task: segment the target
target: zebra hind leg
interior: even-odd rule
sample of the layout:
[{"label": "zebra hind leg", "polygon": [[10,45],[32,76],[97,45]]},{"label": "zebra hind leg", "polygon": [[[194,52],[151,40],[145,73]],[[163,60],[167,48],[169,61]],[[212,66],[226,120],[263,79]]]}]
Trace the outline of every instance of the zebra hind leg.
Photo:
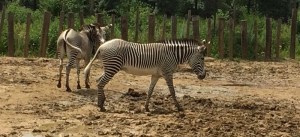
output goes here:
[{"label": "zebra hind leg", "polygon": [[173,76],[171,75],[167,75],[163,77],[165,78],[167,84],[172,98],[175,104],[175,106],[176,106],[178,111],[183,111],[183,109],[179,103],[178,102],[176,98],[175,91],[173,83]]},{"label": "zebra hind leg", "polygon": [[66,90],[67,92],[71,92],[72,91],[69,86],[69,76],[71,68],[71,64],[68,63],[66,66]]},{"label": "zebra hind leg", "polygon": [[77,75],[77,89],[81,89],[80,82],[80,59],[77,59],[76,61]]},{"label": "zebra hind leg", "polygon": [[156,84],[159,79],[159,77],[157,76],[152,75],[151,80],[151,81],[148,92],[147,97],[146,103],[145,104],[145,108],[146,112],[149,112],[149,105],[150,99],[152,95],[154,88]]},{"label": "zebra hind leg", "polygon": [[[85,85],[86,89],[89,89],[90,87],[89,82],[90,70],[87,75],[86,73],[87,76],[85,80]],[[89,59],[85,59],[84,62],[85,64],[85,66],[86,68],[89,62]]]},{"label": "zebra hind leg", "polygon": [[63,64],[63,60],[61,57],[59,67],[59,77],[57,87],[60,88],[61,88],[61,82],[62,74]]},{"label": "zebra hind leg", "polygon": [[104,108],[104,103],[106,99],[104,92],[104,88],[107,83],[111,80],[114,75],[115,74],[108,74],[108,73],[104,71],[104,72],[100,78],[99,77],[98,88],[98,106],[102,112],[106,111],[105,106]]}]

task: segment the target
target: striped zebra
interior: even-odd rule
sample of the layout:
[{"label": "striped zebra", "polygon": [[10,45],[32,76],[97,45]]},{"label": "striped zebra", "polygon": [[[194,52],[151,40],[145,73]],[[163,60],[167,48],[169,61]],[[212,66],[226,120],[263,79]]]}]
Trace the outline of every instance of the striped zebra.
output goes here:
[{"label": "striped zebra", "polygon": [[102,60],[103,64],[104,72],[98,80],[98,106],[100,107],[100,111],[105,111],[104,104],[106,98],[104,92],[104,87],[112,78],[115,74],[121,70],[131,74],[138,75],[151,75],[151,81],[150,86],[148,90],[147,99],[145,105],[145,110],[149,112],[149,102],[155,86],[160,77],[164,78],[168,87],[173,100],[178,111],[182,111],[182,108],[176,99],[175,92],[173,84],[173,75],[178,65],[187,62],[199,79],[205,79],[206,73],[204,63],[204,58],[206,51],[205,40],[201,43],[195,40],[183,39],[185,40],[168,40],[161,42],[144,44],[129,42],[119,39],[114,39],[106,42],[97,49],[96,53],[93,58],[86,67],[84,71],[86,82],[89,82],[89,76],[91,65],[99,53],[99,56]]},{"label": "striped zebra", "polygon": [[[69,76],[71,68],[75,63],[77,70],[77,89],[81,89],[79,76],[80,72],[80,60],[83,59],[85,63],[86,66],[90,60],[92,56],[93,52],[95,52],[99,45],[105,42],[105,35],[107,30],[112,26],[111,24],[107,26],[103,27],[100,27],[100,25],[96,23],[95,24],[83,25],[80,32],[78,32],[70,28],[62,32],[58,38],[57,43],[57,54],[60,61],[59,70],[59,77],[57,87],[61,89],[61,81],[63,65],[63,61],[65,54],[67,55],[68,59],[68,61],[66,65],[66,91],[70,92],[71,90],[69,86]],[[86,89],[90,87],[88,83],[84,83],[86,84]]]}]

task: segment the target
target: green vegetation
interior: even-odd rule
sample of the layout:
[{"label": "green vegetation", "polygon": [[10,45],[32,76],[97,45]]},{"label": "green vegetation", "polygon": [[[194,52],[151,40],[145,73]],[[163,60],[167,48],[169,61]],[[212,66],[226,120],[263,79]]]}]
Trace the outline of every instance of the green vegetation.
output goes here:
[{"label": "green vegetation", "polygon": [[[115,35],[117,38],[121,38],[120,23],[120,16],[124,15],[128,17],[129,30],[128,33],[129,41],[134,41],[135,29],[136,10],[139,9],[140,19],[139,42],[146,42],[148,33],[148,15],[154,13],[156,18],[155,38],[158,40],[161,36],[161,29],[164,15],[168,16],[166,28],[166,37],[171,38],[171,27],[170,16],[174,15],[177,16],[177,37],[180,38],[184,37],[186,32],[186,15],[188,10],[192,10],[192,15],[198,15],[201,17],[200,22],[200,35],[201,39],[206,38],[207,30],[206,18],[212,18],[212,21],[216,20],[220,17],[224,17],[226,21],[231,18],[235,18],[234,58],[240,58],[241,48],[240,20],[247,20],[248,38],[249,56],[252,60],[254,49],[252,47],[254,43],[253,25],[256,19],[258,27],[258,42],[259,58],[263,57],[265,42],[265,28],[266,16],[272,17],[272,48],[273,56],[275,56],[275,44],[277,19],[283,19],[281,32],[282,43],[280,53],[280,57],[288,57],[289,53],[290,37],[290,28],[292,0],[202,0],[115,0],[103,0],[97,1],[91,6],[90,0],[47,0],[43,1],[35,0],[13,0],[9,2],[1,2],[6,5],[6,13],[10,12],[14,13],[15,25],[15,36],[16,56],[22,56],[25,36],[26,24],[26,14],[31,12],[32,18],[32,23],[30,31],[30,40],[29,44],[30,56],[38,56],[44,11],[50,11],[52,15],[49,33],[49,39],[47,53],[48,57],[54,57],[56,46],[56,40],[59,34],[58,30],[59,24],[59,15],[62,10],[75,13],[75,29],[80,28],[78,16],[79,11],[83,11],[85,17],[84,20],[85,24],[95,22],[96,20],[95,13],[103,13],[105,23],[111,23],[111,14],[116,14]],[[7,18],[5,20],[0,42],[0,54],[3,55],[7,54]],[[212,22],[213,34],[212,41],[212,56],[217,57],[217,47],[218,41],[217,30],[218,22]],[[227,46],[228,36],[227,24],[225,30],[225,49],[228,50]],[[299,48],[300,44],[297,38],[296,42],[296,53],[299,58],[300,52]],[[297,37],[299,36],[300,28],[300,23],[298,23]],[[65,22],[64,28],[67,27]],[[190,33],[192,36],[192,29]]]}]

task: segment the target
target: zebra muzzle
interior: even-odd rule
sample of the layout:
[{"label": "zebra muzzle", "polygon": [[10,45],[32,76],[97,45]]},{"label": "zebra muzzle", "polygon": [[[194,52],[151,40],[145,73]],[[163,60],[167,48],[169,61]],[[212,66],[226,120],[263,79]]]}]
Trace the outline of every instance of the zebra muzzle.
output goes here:
[{"label": "zebra muzzle", "polygon": [[206,71],[202,72],[204,73],[200,73],[197,75],[198,79],[202,80],[203,79],[206,77]]}]

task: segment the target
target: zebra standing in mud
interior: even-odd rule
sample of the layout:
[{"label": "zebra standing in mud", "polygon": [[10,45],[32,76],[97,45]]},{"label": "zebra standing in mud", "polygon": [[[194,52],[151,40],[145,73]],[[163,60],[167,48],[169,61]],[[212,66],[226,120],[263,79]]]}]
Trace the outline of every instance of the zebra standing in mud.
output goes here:
[{"label": "zebra standing in mud", "polygon": [[[100,27],[100,25],[96,23],[95,24],[83,25],[80,32],[78,32],[70,28],[62,32],[58,38],[57,43],[57,51],[58,57],[60,61],[59,70],[59,77],[57,87],[60,88],[61,86],[61,81],[63,65],[63,59],[66,53],[68,58],[68,62],[66,65],[66,91],[70,92],[71,90],[69,86],[69,76],[71,68],[72,67],[76,64],[77,72],[77,89],[81,89],[79,76],[80,74],[80,60],[84,58],[85,66],[86,66],[90,60],[92,56],[92,55],[101,44],[105,42],[105,35],[107,30],[112,26],[111,24],[107,26],[103,27]],[[86,84],[86,88],[90,88],[89,83],[84,83]]]},{"label": "zebra standing in mud", "polygon": [[160,77],[163,77],[166,81],[171,95],[176,107],[177,107],[178,111],[182,111],[182,108],[176,99],[175,92],[173,84],[173,74],[176,69],[178,64],[181,64],[187,62],[199,79],[204,79],[206,75],[204,64],[204,56],[206,52],[205,40],[201,43],[195,40],[167,40],[163,42],[157,43],[152,43],[144,44],[128,42],[120,39],[114,39],[104,43],[104,44],[99,47],[96,53],[93,58],[84,70],[86,82],[89,82],[89,76],[91,65],[96,58],[99,53],[103,63],[104,72],[98,80],[98,105],[101,111],[105,111],[104,104],[105,100],[104,87],[112,78],[118,71],[123,70],[128,73],[136,75],[152,75],[151,79],[151,83],[148,91],[147,98],[145,105],[145,110],[149,112],[149,101],[153,92],[155,86]]}]

